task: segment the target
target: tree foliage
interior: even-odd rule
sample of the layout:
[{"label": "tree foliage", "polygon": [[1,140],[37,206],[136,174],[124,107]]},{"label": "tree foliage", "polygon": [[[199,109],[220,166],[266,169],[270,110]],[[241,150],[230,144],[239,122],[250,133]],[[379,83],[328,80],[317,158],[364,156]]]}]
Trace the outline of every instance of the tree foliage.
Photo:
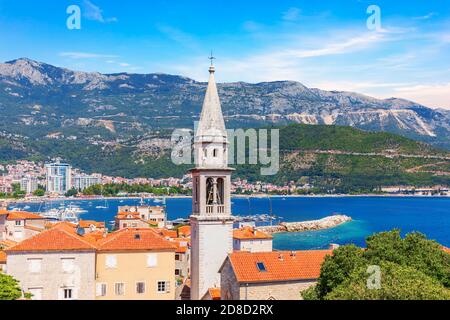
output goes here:
[{"label": "tree foliage", "polygon": [[382,286],[378,289],[369,289],[367,285],[367,266],[358,267],[346,280],[339,285],[330,293],[325,296],[325,300],[450,300],[450,290],[446,288],[438,281],[428,276],[414,268],[386,261],[382,261],[380,265]]},{"label": "tree foliage", "polygon": [[12,277],[4,274],[0,272],[0,300],[16,300],[20,298],[22,296],[18,281],[16,280]]},{"label": "tree foliage", "polygon": [[[375,234],[366,239],[367,249],[362,249],[352,245],[343,246],[335,250],[332,255],[326,258],[321,268],[321,273],[317,285],[302,293],[303,298],[311,300],[334,299],[396,299],[400,300],[415,299],[450,299],[450,254],[444,252],[439,244],[426,238],[422,233],[411,233],[402,238],[399,230]],[[367,282],[370,276],[368,272],[370,266],[376,266],[380,268],[381,276],[380,281],[381,287],[377,289],[369,289]]]}]

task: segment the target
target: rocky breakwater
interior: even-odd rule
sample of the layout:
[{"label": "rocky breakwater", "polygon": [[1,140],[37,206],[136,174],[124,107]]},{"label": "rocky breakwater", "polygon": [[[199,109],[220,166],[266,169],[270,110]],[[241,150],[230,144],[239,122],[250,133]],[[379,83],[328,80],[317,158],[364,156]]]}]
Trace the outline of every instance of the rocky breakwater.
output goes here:
[{"label": "rocky breakwater", "polygon": [[271,234],[275,233],[288,232],[296,232],[313,231],[332,228],[353,220],[351,217],[344,215],[334,215],[319,220],[299,222],[281,223],[276,226],[266,226],[256,228],[260,231]]}]

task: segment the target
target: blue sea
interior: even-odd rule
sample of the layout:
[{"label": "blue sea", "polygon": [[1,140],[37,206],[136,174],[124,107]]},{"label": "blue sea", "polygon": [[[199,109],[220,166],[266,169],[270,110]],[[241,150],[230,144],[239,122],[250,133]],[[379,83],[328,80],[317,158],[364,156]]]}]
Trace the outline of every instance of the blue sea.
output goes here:
[{"label": "blue sea", "polygon": [[[416,231],[426,234],[429,239],[433,239],[446,246],[450,246],[450,198],[442,197],[285,197],[273,197],[269,198],[233,198],[233,214],[243,216],[263,214],[269,214],[271,206],[274,215],[279,217],[279,221],[293,222],[319,219],[337,213],[345,214],[352,217],[353,221],[332,229],[299,233],[291,233],[275,234],[274,239],[274,248],[282,250],[326,249],[330,243],[343,244],[353,243],[359,246],[365,246],[365,238],[373,233],[391,230],[396,228],[401,229],[403,234]],[[66,205],[73,203],[88,211],[80,216],[81,219],[104,221],[108,223],[114,219],[118,206],[139,204],[140,199],[128,199],[118,200],[109,200],[82,200],[65,201]],[[166,199],[168,216],[169,220],[188,217],[191,211],[191,199],[185,198]],[[28,205],[27,211],[43,211],[44,204],[18,204],[19,208]],[[145,199],[146,204],[162,205],[151,199]],[[57,208],[62,201],[53,201],[52,206]],[[95,208],[103,205],[107,208]]]}]

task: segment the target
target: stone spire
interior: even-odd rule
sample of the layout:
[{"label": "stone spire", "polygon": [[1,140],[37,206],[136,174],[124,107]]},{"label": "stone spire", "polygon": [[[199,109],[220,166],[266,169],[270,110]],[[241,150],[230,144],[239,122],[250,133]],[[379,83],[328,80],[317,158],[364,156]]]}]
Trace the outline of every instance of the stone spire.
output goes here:
[{"label": "stone spire", "polygon": [[216,83],[214,73],[215,75],[215,68],[212,63],[209,69],[210,75],[207,89],[204,101],[201,115],[200,120],[196,134],[196,138],[204,141],[213,138],[223,138],[228,136],[226,130]]}]

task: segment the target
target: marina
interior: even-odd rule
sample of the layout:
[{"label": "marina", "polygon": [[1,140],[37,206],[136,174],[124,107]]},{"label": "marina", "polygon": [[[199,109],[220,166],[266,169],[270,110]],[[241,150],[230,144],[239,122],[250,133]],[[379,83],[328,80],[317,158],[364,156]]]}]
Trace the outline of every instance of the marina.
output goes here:
[{"label": "marina", "polygon": [[[294,222],[316,220],[322,219],[338,212],[352,217],[352,221],[336,227],[324,230],[274,234],[274,247],[281,250],[308,249],[318,249],[327,248],[330,243],[365,245],[364,238],[373,233],[395,229],[401,229],[403,233],[418,231],[439,242],[450,247],[450,197],[378,197],[374,196],[358,197],[343,197],[331,196],[329,197],[272,197],[270,203],[267,197],[252,198],[234,197],[232,206],[235,218],[235,228],[241,223],[250,223],[258,226],[277,225],[284,222]],[[111,228],[119,206],[130,205],[146,205],[159,206],[162,202],[149,198],[144,199],[138,198],[124,199],[102,199],[53,201],[53,208],[59,208],[60,204],[65,203],[65,207],[78,207],[81,211],[75,212],[78,219],[95,220],[104,222]],[[165,205],[168,219],[174,225],[187,224],[191,211],[191,200],[188,196],[178,198],[167,198]],[[46,210],[44,203],[17,203],[8,207],[26,211],[42,213],[51,209],[48,203]],[[30,206],[29,210],[25,210],[26,206]]]}]

